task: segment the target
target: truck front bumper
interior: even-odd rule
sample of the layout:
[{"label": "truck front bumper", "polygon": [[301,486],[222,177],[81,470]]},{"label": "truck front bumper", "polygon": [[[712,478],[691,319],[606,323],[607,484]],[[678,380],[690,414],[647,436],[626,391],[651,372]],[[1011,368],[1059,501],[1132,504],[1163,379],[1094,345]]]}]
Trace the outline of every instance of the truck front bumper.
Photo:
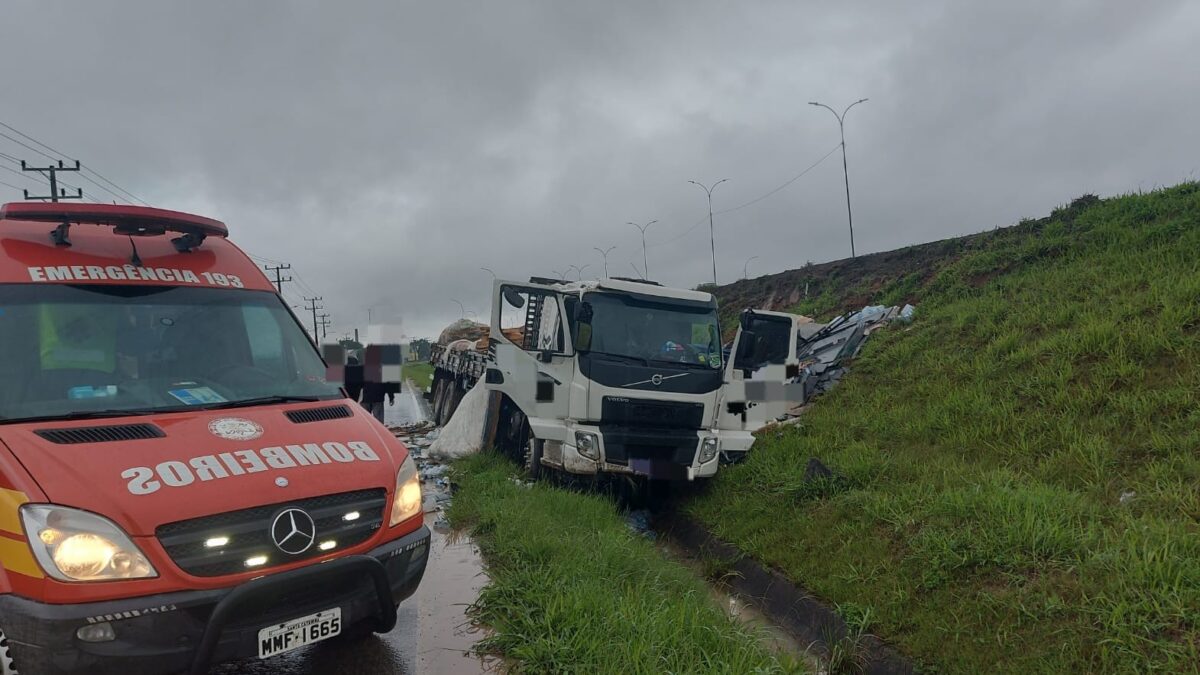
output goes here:
[{"label": "truck front bumper", "polygon": [[[344,632],[365,621],[374,631],[387,632],[395,625],[397,604],[414,593],[424,573],[428,557],[430,533],[426,526],[364,554],[344,557],[264,577],[226,589],[176,592],[121,600],[70,605],[52,605],[10,595],[0,596],[0,626],[7,635],[16,667],[23,673],[204,673],[212,663],[257,656],[258,630],[270,625],[340,606]],[[111,623],[116,639],[97,643],[81,641],[76,635],[78,628],[104,622]]]},{"label": "truck front bumper", "polygon": [[[575,425],[570,427],[569,440],[562,446],[562,465],[568,472],[585,474],[600,472],[641,476],[654,479],[687,481],[710,477],[717,472],[719,455],[701,461],[701,448],[705,438],[715,437],[708,430],[640,428],[605,425]],[[593,460],[581,454],[575,443],[575,431],[595,435],[599,459]]]}]

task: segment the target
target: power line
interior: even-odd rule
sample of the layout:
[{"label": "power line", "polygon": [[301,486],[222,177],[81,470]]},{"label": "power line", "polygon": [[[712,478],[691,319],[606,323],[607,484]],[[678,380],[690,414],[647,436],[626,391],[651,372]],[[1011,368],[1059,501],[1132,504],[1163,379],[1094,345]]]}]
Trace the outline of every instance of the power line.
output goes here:
[{"label": "power line", "polygon": [[54,157],[14,138],[0,131],[0,136],[9,140],[52,161],[58,161],[59,157]]},{"label": "power line", "polygon": [[[80,173],[81,177],[116,197],[126,201],[130,198],[144,205],[149,206],[147,202],[121,187],[105,177],[88,165],[80,165],[83,170],[92,174],[122,193],[128,197],[116,193],[92,179],[84,173]],[[67,159],[73,159],[72,157],[48,145],[0,120],[1,126],[42,147]],[[58,159],[18,141],[7,135],[0,132],[2,136],[50,159],[54,160]],[[88,196],[96,201],[95,197]]]},{"label": "power line", "polygon": [[[724,215],[747,207],[757,203],[781,191],[814,169],[838,150],[842,146],[838,144],[814,163],[781,185],[756,198],[731,208],[714,212],[714,215]],[[684,238],[696,229],[708,221],[707,216],[700,219],[684,232],[670,239],[660,242],[647,244],[651,247],[655,247],[669,244]]]},{"label": "power line", "polygon": [[23,192],[23,189],[6,182],[0,181],[0,185],[3,185],[13,189],[19,191]]}]

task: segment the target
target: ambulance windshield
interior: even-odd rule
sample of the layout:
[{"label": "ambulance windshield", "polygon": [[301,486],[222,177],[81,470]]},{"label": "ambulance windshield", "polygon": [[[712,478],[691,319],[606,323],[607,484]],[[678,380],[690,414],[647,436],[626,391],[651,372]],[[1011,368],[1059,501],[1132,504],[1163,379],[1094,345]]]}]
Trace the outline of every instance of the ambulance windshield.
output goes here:
[{"label": "ambulance windshield", "polygon": [[337,385],[325,382],[325,367],[313,345],[275,294],[258,291],[181,287],[38,285],[0,285],[0,422],[22,419],[85,416],[201,408],[271,397],[314,399],[341,397]]}]

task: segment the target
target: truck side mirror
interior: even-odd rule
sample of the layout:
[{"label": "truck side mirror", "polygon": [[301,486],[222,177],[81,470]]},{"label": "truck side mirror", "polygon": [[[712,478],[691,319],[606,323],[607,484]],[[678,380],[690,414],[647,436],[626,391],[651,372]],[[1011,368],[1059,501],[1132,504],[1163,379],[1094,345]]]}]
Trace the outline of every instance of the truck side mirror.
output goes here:
[{"label": "truck side mirror", "polygon": [[738,343],[737,358],[738,362],[749,360],[755,356],[758,338],[757,334],[751,331],[743,330]]},{"label": "truck side mirror", "polygon": [[752,328],[754,321],[754,313],[752,309],[746,309],[740,314],[739,321],[741,327],[743,331],[748,331]]},{"label": "truck side mirror", "polygon": [[543,363],[552,363],[553,353],[551,350],[543,350],[538,353],[538,360]]},{"label": "truck side mirror", "polygon": [[575,343],[575,350],[585,352],[590,350],[590,346],[592,334],[592,328],[591,321],[593,317],[593,309],[590,303],[582,302],[576,306],[575,313],[576,328]]},{"label": "truck side mirror", "polygon": [[525,300],[519,292],[513,288],[509,287],[505,287],[502,291],[502,295],[505,301],[514,307],[519,308],[523,307],[525,303]]}]

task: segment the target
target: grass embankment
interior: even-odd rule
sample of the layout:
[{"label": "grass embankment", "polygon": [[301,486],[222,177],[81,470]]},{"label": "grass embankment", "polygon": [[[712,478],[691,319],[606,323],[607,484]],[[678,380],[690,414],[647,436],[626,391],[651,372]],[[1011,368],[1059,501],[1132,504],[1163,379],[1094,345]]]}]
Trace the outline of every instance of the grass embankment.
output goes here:
[{"label": "grass embankment", "polygon": [[407,362],[402,365],[402,376],[406,379],[411,380],[421,393],[426,391],[432,382],[434,368],[429,362]]},{"label": "grass embankment", "polygon": [[[910,328],[877,332],[843,382],[805,413],[801,427],[763,437],[746,463],[722,472],[709,492],[687,506],[718,535],[854,614],[874,617],[874,631],[941,672],[1194,672],[1200,669],[1200,185],[1186,184],[1158,192],[1104,200],[1082,199],[1045,219],[1024,224],[945,264],[923,284],[917,322]],[[841,475],[823,483],[804,483],[805,462],[815,455]]]},{"label": "grass embankment", "polygon": [[455,526],[467,528],[481,547],[491,578],[475,605],[476,616],[494,631],[477,648],[512,659],[515,670],[528,672],[631,673],[741,673],[798,671],[796,664],[780,665],[751,634],[717,608],[703,582],[685,568],[662,557],[650,542],[632,533],[609,501],[599,496],[583,495],[539,484],[528,489],[511,481],[515,469],[510,462],[489,452],[459,461],[453,469],[460,486],[448,515]]}]

